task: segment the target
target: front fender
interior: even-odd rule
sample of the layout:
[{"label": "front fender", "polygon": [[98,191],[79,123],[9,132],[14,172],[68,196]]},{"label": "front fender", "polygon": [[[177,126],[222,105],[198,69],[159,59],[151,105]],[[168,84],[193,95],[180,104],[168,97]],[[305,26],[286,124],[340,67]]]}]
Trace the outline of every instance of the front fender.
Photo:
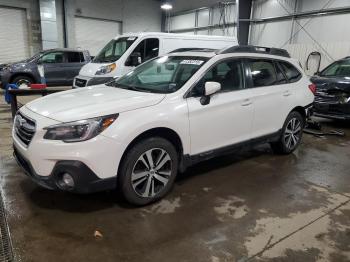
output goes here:
[{"label": "front fender", "polygon": [[178,135],[182,143],[183,154],[189,154],[190,150],[190,142],[189,127],[188,110],[186,101],[183,100],[178,103],[174,104],[167,102],[161,102],[160,104],[144,108],[121,113],[115,123],[102,134],[104,135],[117,140],[124,147],[120,149],[124,151],[133,140],[146,131],[157,128],[165,128],[170,129]]}]

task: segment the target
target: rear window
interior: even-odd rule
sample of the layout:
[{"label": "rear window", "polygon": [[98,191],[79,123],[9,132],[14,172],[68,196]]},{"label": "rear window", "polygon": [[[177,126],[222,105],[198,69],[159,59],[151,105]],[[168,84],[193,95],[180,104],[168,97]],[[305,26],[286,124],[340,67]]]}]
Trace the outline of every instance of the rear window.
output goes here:
[{"label": "rear window", "polygon": [[294,66],[287,62],[279,61],[279,63],[281,66],[281,67],[289,82],[294,82],[298,81],[301,77],[302,76],[300,72]]},{"label": "rear window", "polygon": [[262,59],[251,59],[248,63],[249,66],[251,71],[253,86],[256,87],[268,86],[280,84],[284,81],[280,74],[277,74],[275,66],[275,64],[272,60]]},{"label": "rear window", "polygon": [[68,63],[81,63],[79,62],[84,61],[82,60],[83,54],[80,52],[68,52],[67,55],[67,59]]},{"label": "rear window", "polygon": [[350,60],[340,60],[342,61],[337,61],[332,64],[325,69],[320,73],[321,76],[336,77],[350,76]]}]

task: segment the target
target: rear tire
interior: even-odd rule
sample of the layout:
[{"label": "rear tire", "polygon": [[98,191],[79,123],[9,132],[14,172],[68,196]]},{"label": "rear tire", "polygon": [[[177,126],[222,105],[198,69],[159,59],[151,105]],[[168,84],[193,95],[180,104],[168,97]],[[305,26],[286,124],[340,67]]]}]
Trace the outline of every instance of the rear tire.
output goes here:
[{"label": "rear tire", "polygon": [[305,120],[301,114],[296,111],[292,111],[288,116],[283,126],[281,135],[278,141],[270,143],[272,149],[274,153],[281,154],[289,154],[293,152],[297,148],[301,141],[303,132],[303,129],[305,125]]},{"label": "rear tire", "polygon": [[34,80],[31,77],[23,75],[19,75],[21,76],[16,76],[11,82],[17,85],[18,86],[25,84],[26,85],[29,87],[33,82],[34,84]]},{"label": "rear tire", "polygon": [[135,205],[145,205],[156,201],[162,198],[171,190],[178,171],[178,155],[176,150],[172,143],[165,139],[160,137],[152,137],[141,141],[134,145],[127,153],[121,165],[121,168],[118,175],[119,179],[119,189],[128,202]]}]

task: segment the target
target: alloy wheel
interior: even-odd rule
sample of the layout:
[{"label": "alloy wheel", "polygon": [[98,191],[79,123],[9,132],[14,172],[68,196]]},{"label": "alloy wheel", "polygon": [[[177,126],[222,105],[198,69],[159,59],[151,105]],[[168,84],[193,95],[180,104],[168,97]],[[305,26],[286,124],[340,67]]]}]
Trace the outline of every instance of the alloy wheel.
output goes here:
[{"label": "alloy wheel", "polygon": [[145,152],[139,157],[134,166],[131,176],[131,180],[132,186],[134,190],[139,196],[144,197],[153,197],[160,193],[165,186],[167,185],[172,173],[172,161],[169,154],[163,149],[159,148],[154,148]]},{"label": "alloy wheel", "polygon": [[287,148],[291,150],[295,148],[297,145],[300,139],[302,130],[302,125],[300,120],[296,118],[292,118],[288,123],[285,130],[284,135],[284,141]]},{"label": "alloy wheel", "polygon": [[16,84],[18,87],[23,85],[29,87],[31,83],[29,80],[25,79],[19,79],[16,83]]}]

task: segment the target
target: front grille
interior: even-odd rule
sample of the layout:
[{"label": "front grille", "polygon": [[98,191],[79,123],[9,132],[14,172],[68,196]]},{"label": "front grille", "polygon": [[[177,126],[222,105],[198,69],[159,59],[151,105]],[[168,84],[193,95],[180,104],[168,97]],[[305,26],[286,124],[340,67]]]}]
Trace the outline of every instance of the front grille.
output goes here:
[{"label": "front grille", "polygon": [[78,78],[76,78],[75,81],[75,85],[78,87],[85,87],[87,82],[87,80]]},{"label": "front grille", "polygon": [[35,122],[27,117],[20,113],[17,113],[14,123],[14,130],[17,137],[27,146],[29,145],[35,133],[36,127]]}]

